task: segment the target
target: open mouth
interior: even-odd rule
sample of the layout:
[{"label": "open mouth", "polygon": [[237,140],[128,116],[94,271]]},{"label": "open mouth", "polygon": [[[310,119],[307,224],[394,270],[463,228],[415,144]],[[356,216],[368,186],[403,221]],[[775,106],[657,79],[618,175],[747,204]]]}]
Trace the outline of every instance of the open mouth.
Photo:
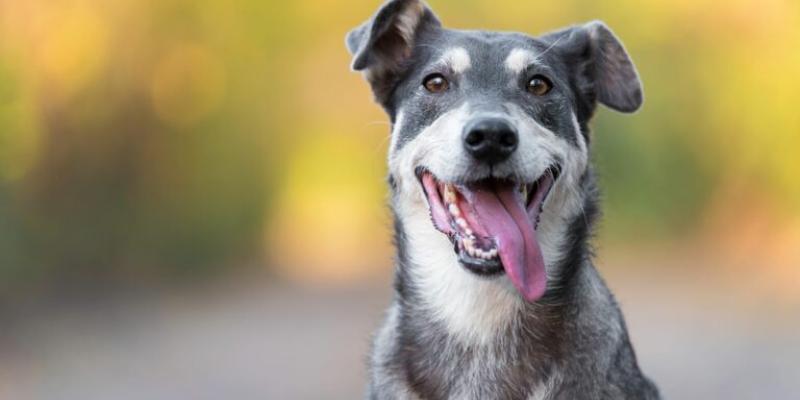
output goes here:
[{"label": "open mouth", "polygon": [[558,168],[550,167],[534,182],[517,182],[506,179],[489,178],[465,183],[449,183],[440,181],[426,169],[418,169],[417,173],[427,198],[430,212],[435,227],[450,238],[461,263],[470,271],[479,275],[490,276],[505,272],[526,300],[535,301],[543,295],[546,288],[546,279],[544,263],[536,232],[544,202],[558,175]]}]

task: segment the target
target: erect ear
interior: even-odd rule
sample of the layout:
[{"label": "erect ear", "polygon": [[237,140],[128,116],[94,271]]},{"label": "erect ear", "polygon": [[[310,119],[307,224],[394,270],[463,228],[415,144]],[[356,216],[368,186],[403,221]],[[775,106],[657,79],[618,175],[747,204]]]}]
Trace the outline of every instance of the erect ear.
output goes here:
[{"label": "erect ear", "polygon": [[593,21],[580,26],[569,28],[543,36],[543,40],[551,42],[553,47],[558,48],[567,59],[567,65],[578,66],[574,71],[578,89],[584,97],[589,114],[593,111],[594,103],[598,102],[620,112],[635,112],[643,103],[642,85],[635,67],[623,45],[610,29],[602,21]]},{"label": "erect ear", "polygon": [[441,24],[433,13],[421,0],[392,0],[383,4],[372,18],[348,33],[346,40],[347,47],[353,56],[352,69],[356,71],[363,71],[367,79],[370,83],[377,98],[382,99],[388,93],[398,76],[406,68],[406,63],[411,56],[414,45],[422,32],[426,30],[438,28]]}]

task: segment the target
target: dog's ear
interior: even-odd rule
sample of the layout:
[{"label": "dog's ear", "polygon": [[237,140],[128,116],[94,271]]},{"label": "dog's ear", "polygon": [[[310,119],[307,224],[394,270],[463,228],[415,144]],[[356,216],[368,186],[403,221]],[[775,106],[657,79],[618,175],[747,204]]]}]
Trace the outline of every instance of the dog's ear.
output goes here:
[{"label": "dog's ear", "polygon": [[372,18],[350,32],[346,38],[346,44],[348,49],[353,56],[352,69],[356,71],[363,71],[367,79],[370,83],[376,96],[379,100],[387,95],[399,74],[404,70],[406,63],[411,56],[414,44],[423,30],[439,28],[440,24],[433,12],[420,0],[392,0],[383,4]]},{"label": "dog's ear", "polygon": [[643,90],[637,71],[623,45],[610,29],[602,21],[593,21],[583,25],[551,33],[542,37],[567,58],[567,64],[576,68],[573,72],[578,89],[584,97],[590,115],[596,101],[612,109],[622,112],[634,112],[643,104]]}]

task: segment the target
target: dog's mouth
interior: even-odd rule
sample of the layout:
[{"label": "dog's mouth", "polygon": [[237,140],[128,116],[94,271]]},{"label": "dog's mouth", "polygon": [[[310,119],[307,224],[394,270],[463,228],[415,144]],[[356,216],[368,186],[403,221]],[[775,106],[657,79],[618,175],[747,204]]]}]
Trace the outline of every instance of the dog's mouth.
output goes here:
[{"label": "dog's mouth", "polygon": [[418,169],[417,173],[425,192],[434,226],[449,237],[453,243],[460,262],[470,271],[479,275],[489,276],[505,273],[527,301],[535,301],[542,297],[546,288],[546,278],[544,261],[537,237],[537,229],[544,202],[558,175],[558,168],[550,167],[534,182],[522,183],[507,179],[488,178],[466,183],[449,183],[440,181],[426,169]]}]

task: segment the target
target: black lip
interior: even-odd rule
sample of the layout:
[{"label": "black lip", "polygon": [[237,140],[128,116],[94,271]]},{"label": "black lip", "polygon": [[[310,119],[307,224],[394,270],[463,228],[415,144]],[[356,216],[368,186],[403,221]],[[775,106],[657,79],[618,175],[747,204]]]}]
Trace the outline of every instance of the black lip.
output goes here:
[{"label": "black lip", "polygon": [[553,177],[553,182],[544,194],[541,202],[540,207],[542,207],[547,199],[558,178],[560,174],[560,168],[558,164],[554,164],[547,168],[546,168],[544,173],[534,182],[528,185],[528,197],[525,204],[526,208],[529,208],[534,197],[536,192],[538,191],[538,186],[542,181],[544,179],[545,175],[549,174]]},{"label": "black lip", "polygon": [[500,259],[486,260],[471,257],[465,251],[458,250],[457,253],[459,260],[463,267],[469,271],[478,275],[486,277],[501,275],[505,273],[505,270]]}]

